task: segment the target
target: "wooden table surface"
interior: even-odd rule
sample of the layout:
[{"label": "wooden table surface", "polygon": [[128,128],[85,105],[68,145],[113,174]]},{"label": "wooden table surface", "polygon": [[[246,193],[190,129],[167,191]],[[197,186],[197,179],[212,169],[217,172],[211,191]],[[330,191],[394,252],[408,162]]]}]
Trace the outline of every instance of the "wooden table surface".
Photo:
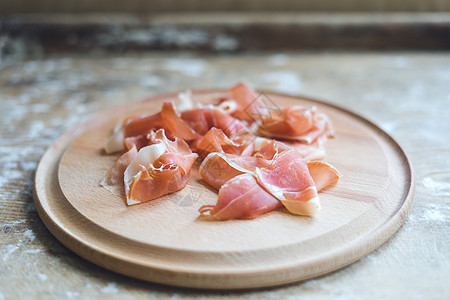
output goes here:
[{"label": "wooden table surface", "polygon": [[[111,55],[99,54],[83,55],[55,55],[41,59],[0,58],[0,299],[34,298],[39,299],[81,298],[98,299],[108,297],[112,299],[207,298],[240,297],[244,299],[265,298],[324,299],[331,298],[354,299],[374,298],[399,299],[450,299],[450,107],[450,55],[446,53],[397,53],[290,53],[248,54],[228,56],[170,53]],[[110,272],[85,261],[61,245],[43,225],[34,207],[32,196],[33,177],[38,162],[47,147],[61,134],[75,124],[102,109],[157,93],[189,88],[228,87],[243,79],[255,87],[319,98],[350,109],[377,123],[401,144],[411,159],[416,175],[416,196],[410,213],[404,225],[393,238],[373,253],[346,268],[318,278],[284,287],[228,293],[196,291],[163,286],[140,281]]]}]

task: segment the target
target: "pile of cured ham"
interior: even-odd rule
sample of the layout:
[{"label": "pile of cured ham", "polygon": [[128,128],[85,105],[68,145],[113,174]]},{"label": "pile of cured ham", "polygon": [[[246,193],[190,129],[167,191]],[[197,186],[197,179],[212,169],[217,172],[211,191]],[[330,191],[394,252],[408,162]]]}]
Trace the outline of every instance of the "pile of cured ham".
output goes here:
[{"label": "pile of cured ham", "polygon": [[177,112],[173,103],[163,103],[161,111],[155,114],[129,117],[120,121],[110,138],[105,142],[106,153],[124,152],[108,172],[102,183],[103,186],[124,185],[127,205],[133,205],[149,201],[184,188],[189,180],[191,170],[197,158],[203,160],[198,171],[203,180],[218,190],[217,204],[203,206],[198,209],[201,215],[220,220],[239,219],[252,219],[283,206],[292,214],[312,216],[320,209],[318,192],[337,181],[340,175],[336,169],[327,163],[318,160],[324,158],[323,142],[333,134],[328,117],[313,107],[294,106],[275,109],[266,105],[248,85],[241,83],[229,89],[229,98],[215,99],[215,104],[193,105],[187,92],[179,94],[182,104]]}]

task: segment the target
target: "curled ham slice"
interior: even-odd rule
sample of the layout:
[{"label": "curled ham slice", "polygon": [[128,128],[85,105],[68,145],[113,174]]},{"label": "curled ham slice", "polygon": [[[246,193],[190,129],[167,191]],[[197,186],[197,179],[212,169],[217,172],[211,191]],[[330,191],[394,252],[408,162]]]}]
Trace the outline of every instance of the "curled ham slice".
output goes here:
[{"label": "curled ham slice", "polygon": [[307,164],[309,172],[315,184],[317,191],[321,191],[323,189],[328,187],[333,184],[337,182],[341,176],[341,175],[337,169],[331,165],[325,162],[321,161],[308,161]]},{"label": "curled ham slice", "polygon": [[184,141],[176,139],[172,142],[165,137],[163,131],[159,131],[154,134],[160,136],[160,142],[142,148],[128,166],[124,173],[124,183],[127,200],[127,204],[131,205],[140,203],[155,199],[163,195],[177,191],[185,187],[189,178],[190,170],[197,156],[195,153],[186,154],[185,150],[187,146]]},{"label": "curled ham slice", "polygon": [[259,134],[267,137],[284,139],[289,140],[293,140],[308,144],[312,143],[321,137],[328,137],[332,136],[331,124],[330,121],[326,115],[320,112],[314,107],[311,109],[300,106],[282,108],[282,110],[274,112],[262,118],[257,130]]},{"label": "curled ham slice", "polygon": [[133,145],[126,153],[122,154],[112,167],[109,170],[104,178],[101,183],[102,186],[112,186],[122,184],[124,176],[124,173],[126,169],[136,156],[138,152],[137,148]]},{"label": "curled ham slice", "polygon": [[295,137],[300,136],[304,134],[310,130],[313,125],[313,114],[312,110],[301,106],[293,106],[291,107],[286,107],[280,110],[275,111],[261,118],[261,122],[259,130],[263,131],[269,134],[281,134],[288,137]]},{"label": "curled ham slice", "polygon": [[194,131],[176,112],[174,107],[172,103],[168,102],[162,104],[161,114],[163,122],[163,127],[169,130],[175,136],[184,140],[189,141],[199,139],[201,136]]},{"label": "curled ham slice", "polygon": [[230,138],[220,129],[213,127],[200,139],[193,144],[196,150],[203,155],[203,157],[212,152],[218,152],[236,154],[241,154],[249,146],[249,142],[253,141],[253,135],[249,135],[235,136],[234,138]]},{"label": "curled ham slice", "polygon": [[134,136],[145,135],[152,130],[162,128],[164,127],[164,123],[161,112],[151,115],[143,116],[135,118],[130,119],[129,121],[125,123],[124,129],[124,137],[130,137]]},{"label": "curled ham slice", "polygon": [[220,189],[216,205],[208,205],[202,206],[199,210],[201,215],[214,218],[219,220],[242,219],[252,219],[271,211],[282,205],[276,198],[260,186],[253,175],[249,174],[242,174],[231,179]]},{"label": "curled ham slice", "polygon": [[320,204],[317,190],[314,181],[309,172],[307,164],[296,150],[292,149],[283,152],[276,158],[270,166],[262,168],[257,168],[255,172],[259,183],[262,186],[279,200],[290,212],[294,214],[312,216],[320,209]]},{"label": "curled ham slice", "polygon": [[246,173],[254,173],[257,168],[266,167],[270,165],[271,161],[280,153],[291,148],[281,143],[274,140],[268,141],[265,139],[264,141],[256,142],[255,149],[260,150],[252,156],[227,154],[223,152],[212,152],[205,158],[200,166],[199,171],[200,176],[209,184],[218,189],[230,179],[236,176]]},{"label": "curled ham slice", "polygon": [[244,83],[240,83],[230,89],[231,99],[227,100],[226,106],[234,107],[230,110],[233,116],[241,120],[251,123],[263,113],[266,108],[263,102],[259,99],[257,94],[249,87]]},{"label": "curled ham slice", "polygon": [[211,128],[215,128],[220,129],[229,137],[233,137],[240,134],[244,131],[248,132],[247,125],[241,121],[231,116],[219,107],[206,107],[202,108],[198,108],[190,110],[184,111],[181,114],[181,119],[193,129],[197,134],[201,135],[205,135]]},{"label": "curled ham slice", "polygon": [[230,179],[239,175],[247,173],[252,173],[258,166],[260,167],[268,165],[268,161],[262,158],[241,156],[231,156],[224,153],[215,152],[211,153],[205,158],[200,166],[199,171],[200,176],[209,184],[217,189],[218,189]]}]

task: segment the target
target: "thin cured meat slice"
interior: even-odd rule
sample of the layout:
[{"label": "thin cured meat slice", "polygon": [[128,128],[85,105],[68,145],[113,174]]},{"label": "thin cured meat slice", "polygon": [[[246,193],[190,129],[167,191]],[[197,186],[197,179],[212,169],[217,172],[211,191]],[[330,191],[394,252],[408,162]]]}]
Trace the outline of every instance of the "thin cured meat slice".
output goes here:
[{"label": "thin cured meat slice", "polygon": [[128,166],[124,174],[124,183],[128,206],[129,205],[137,204],[155,199],[159,197],[179,190],[185,187],[189,178],[191,168],[198,155],[194,153],[187,154],[177,149],[186,149],[187,145],[179,144],[176,138],[171,144],[163,134],[160,142],[142,148]]},{"label": "thin cured meat slice", "polygon": [[273,140],[271,141],[256,142],[257,145],[253,148],[260,150],[252,156],[227,154],[223,152],[212,152],[204,159],[199,169],[199,173],[206,182],[218,189],[226,182],[233,177],[246,173],[254,173],[257,168],[266,167],[270,165],[271,160],[275,158],[280,153],[291,148],[281,143]]},{"label": "thin cured meat slice", "polygon": [[181,114],[181,119],[188,125],[198,134],[203,136],[213,127],[220,129],[229,137],[233,137],[240,134],[245,131],[249,132],[246,124],[239,120],[226,113],[224,110],[219,107],[213,107],[209,106],[207,107],[199,108],[183,111]]},{"label": "thin cured meat slice", "polygon": [[192,154],[192,152],[188,145],[184,140],[177,138],[176,138],[172,141],[167,138],[164,129],[160,129],[156,131],[151,131],[147,136],[149,143],[154,144],[160,143],[164,144],[168,151],[169,152],[173,152],[178,153],[182,155],[187,155]]},{"label": "thin cured meat slice", "polygon": [[231,139],[220,129],[214,127],[209,130],[207,134],[193,144],[192,147],[195,147],[196,151],[200,153],[204,157],[212,152],[218,152],[236,154],[241,154],[245,150],[248,145],[253,139],[253,135],[249,135],[237,136]]},{"label": "thin cured meat slice", "polygon": [[234,155],[216,152],[211,153],[205,158],[200,166],[199,171],[200,176],[210,185],[218,189],[229,180],[234,177],[245,173],[249,173],[253,174],[258,167],[265,167],[270,165],[270,161],[261,157],[251,156],[246,156]]},{"label": "thin cured meat slice", "polygon": [[[124,150],[126,146],[125,143],[126,139],[132,137],[138,137],[140,136],[145,137],[151,130],[156,129],[163,128],[164,124],[162,119],[161,112],[152,115],[140,116],[134,116],[119,120],[115,127],[111,136],[106,140],[105,145],[105,150],[108,154]],[[127,146],[129,150],[129,145],[127,145]]]},{"label": "thin cured meat slice", "polygon": [[312,216],[320,209],[320,204],[316,187],[314,181],[309,172],[307,164],[302,158],[296,150],[292,149],[283,152],[274,160],[270,166],[262,168],[257,168],[255,172],[259,183],[262,186],[279,200],[290,212],[294,214]]},{"label": "thin cured meat slice", "polygon": [[319,111],[314,107],[310,109],[301,106],[285,107],[282,110],[274,112],[269,115],[262,118],[257,130],[258,134],[268,137],[282,139],[297,141],[308,144],[310,144],[322,137],[330,137],[334,134],[331,129],[331,123],[327,116]]},{"label": "thin cured meat slice", "polygon": [[226,154],[217,152],[211,153],[205,158],[200,166],[199,171],[200,176],[209,184],[217,189],[218,189],[229,180],[234,177],[249,172],[247,169],[243,168],[237,164],[232,161]]},{"label": "thin cured meat slice", "polygon": [[124,173],[126,169],[131,162],[136,156],[138,152],[137,147],[133,146],[125,153],[120,156],[114,164],[108,171],[105,177],[100,184],[103,186],[109,186],[122,185],[124,177]]},{"label": "thin cured meat slice", "polygon": [[176,112],[173,104],[169,102],[165,102],[162,106],[161,114],[163,122],[164,128],[168,129],[175,136],[184,140],[189,141],[199,139],[201,136],[194,131]]},{"label": "thin cured meat slice", "polygon": [[261,148],[254,155],[254,156],[263,158],[267,160],[272,160],[274,159],[283,152],[293,148],[281,142],[274,140],[266,140],[265,143],[260,145]]},{"label": "thin cured meat slice", "polygon": [[281,134],[288,137],[295,137],[300,136],[304,134],[310,130],[313,125],[314,120],[312,110],[305,107],[299,106],[293,106],[289,107],[286,107],[282,109],[274,111],[261,118],[261,122],[259,125],[259,130],[263,131],[268,134],[278,135]]},{"label": "thin cured meat slice", "polygon": [[180,116],[183,121],[187,124],[198,134],[203,136],[207,133],[213,123],[211,109],[207,108],[195,108],[183,111],[182,111]]},{"label": "thin cured meat slice", "polygon": [[133,147],[137,147],[135,148],[139,151],[142,148],[151,144],[150,143],[148,136],[149,135],[140,135],[138,136],[134,136],[125,138],[124,141],[125,146],[128,150],[132,148]]},{"label": "thin cured meat slice", "polygon": [[317,140],[311,144],[305,144],[300,142],[290,141],[283,141],[284,144],[291,147],[297,151],[303,158],[303,159],[307,161],[312,160],[319,160],[324,158],[326,153],[325,151],[324,144],[324,140],[319,138],[318,140]]},{"label": "thin cured meat slice", "polygon": [[252,219],[275,209],[282,204],[272,195],[260,186],[253,175],[249,174],[242,174],[231,179],[220,189],[216,205],[206,205],[201,207],[199,211],[202,215],[220,220],[243,219]]},{"label": "thin cured meat slice", "polygon": [[258,98],[258,94],[256,93],[249,87],[244,83],[240,83],[229,89],[232,98],[235,102],[235,104],[230,104],[233,102],[229,99],[227,105],[231,105],[235,107],[234,108],[232,114],[236,118],[252,123],[262,114],[264,114],[264,110],[267,109],[263,102]]},{"label": "thin cured meat slice", "polygon": [[164,124],[161,111],[152,115],[143,116],[135,118],[131,118],[128,122],[125,123],[124,130],[124,137],[130,137],[134,136],[145,135],[152,130],[162,128],[164,127]]},{"label": "thin cured meat slice", "polygon": [[250,133],[247,124],[232,116],[228,114],[223,110],[219,108],[212,108],[211,113],[212,117],[210,127],[215,127],[222,130],[228,137],[233,138],[240,135],[244,135]]},{"label": "thin cured meat slice", "polygon": [[318,192],[325,188],[337,182],[341,176],[341,175],[337,169],[331,165],[325,162],[321,161],[308,161],[307,164],[309,172],[315,184]]}]

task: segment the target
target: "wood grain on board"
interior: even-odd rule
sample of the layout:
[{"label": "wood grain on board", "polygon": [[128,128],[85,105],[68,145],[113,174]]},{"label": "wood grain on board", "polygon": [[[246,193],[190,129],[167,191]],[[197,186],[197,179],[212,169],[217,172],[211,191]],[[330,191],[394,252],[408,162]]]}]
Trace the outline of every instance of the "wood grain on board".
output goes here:
[{"label": "wood grain on board", "polygon": [[[137,206],[127,207],[122,193],[112,193],[98,184],[118,156],[103,153],[104,141],[120,117],[136,113],[153,113],[159,110],[162,102],[175,98],[176,93],[159,96],[114,108],[97,115],[66,133],[51,146],[42,159],[36,174],[35,201],[39,214],[50,231],[71,250],[92,262],[119,273],[150,281],[180,286],[213,289],[235,289],[278,285],[313,277],[335,270],[349,264],[374,250],[389,238],[402,225],[412,201],[414,184],[412,170],[405,154],[395,141],[372,123],[346,110],[318,101],[272,93],[266,94],[279,106],[298,104],[309,106],[315,105],[330,116],[336,132],[336,138],[328,141],[326,161],[334,165],[343,175],[338,184],[320,193],[322,209],[315,217],[294,216],[281,209],[252,220],[206,221],[199,217],[197,210],[202,204],[214,204],[218,194],[202,182],[195,169],[187,187],[183,190]],[[215,90],[193,92],[194,101],[207,102],[227,92]]]}]

